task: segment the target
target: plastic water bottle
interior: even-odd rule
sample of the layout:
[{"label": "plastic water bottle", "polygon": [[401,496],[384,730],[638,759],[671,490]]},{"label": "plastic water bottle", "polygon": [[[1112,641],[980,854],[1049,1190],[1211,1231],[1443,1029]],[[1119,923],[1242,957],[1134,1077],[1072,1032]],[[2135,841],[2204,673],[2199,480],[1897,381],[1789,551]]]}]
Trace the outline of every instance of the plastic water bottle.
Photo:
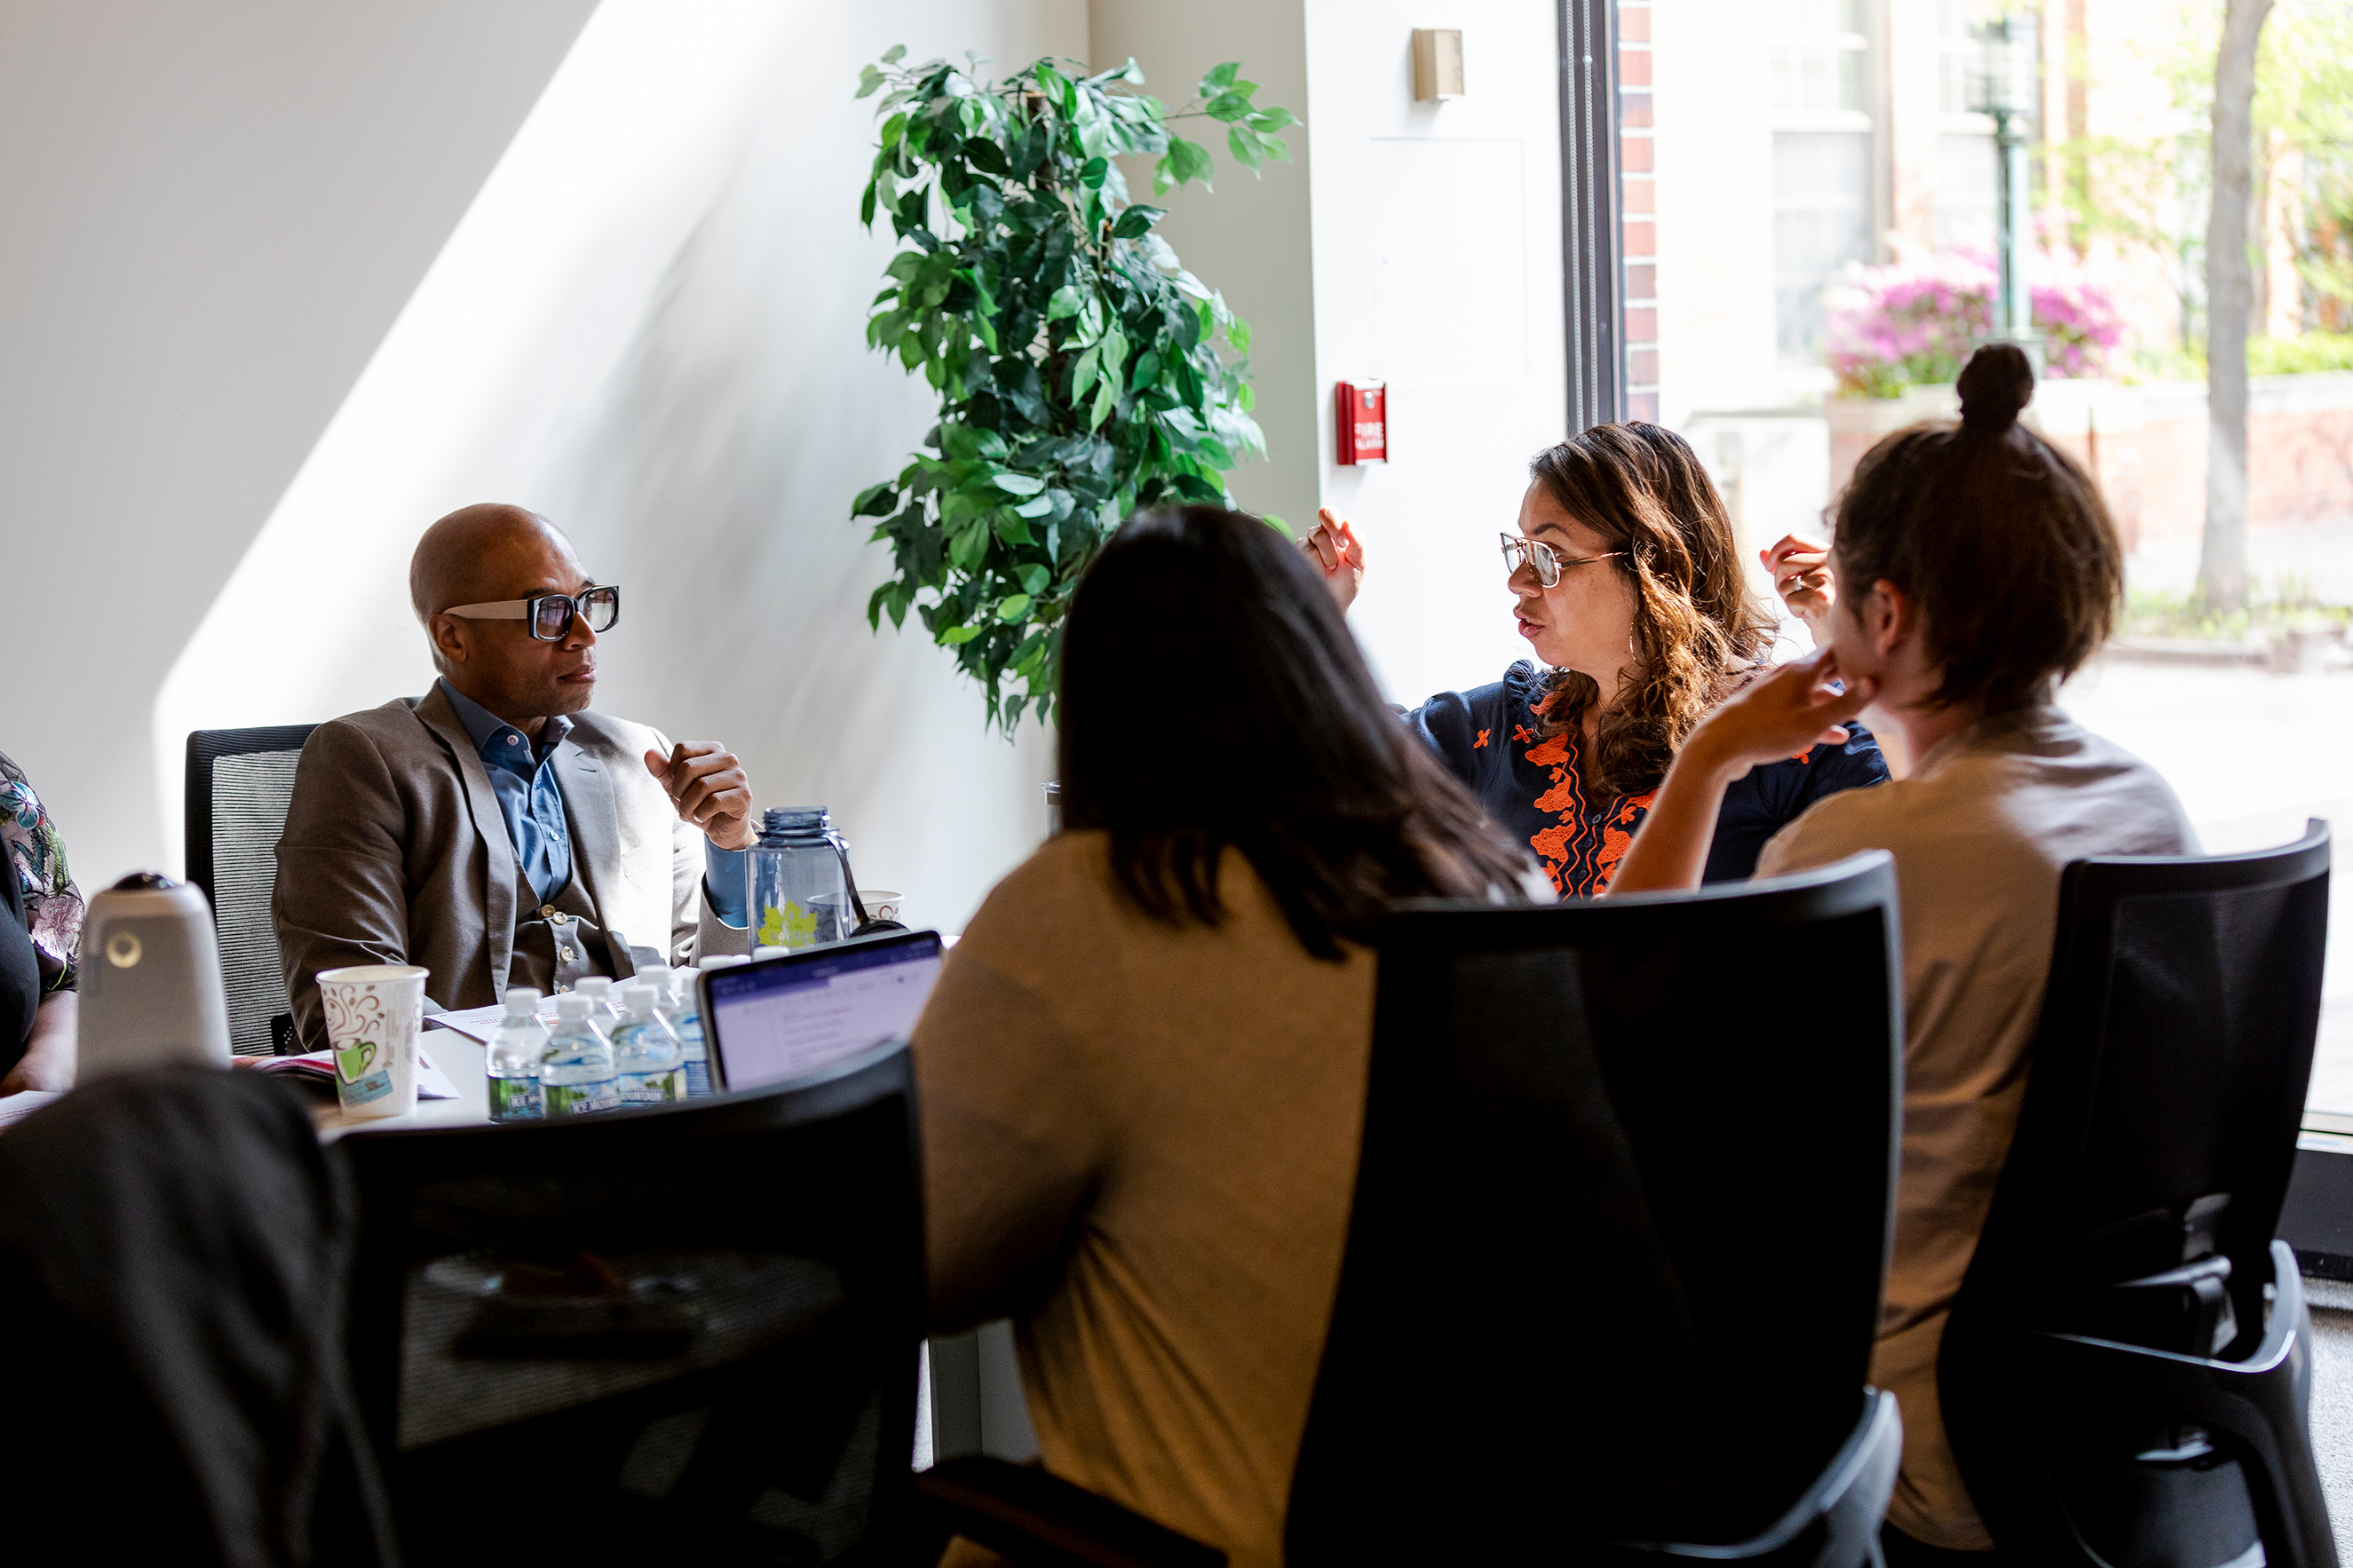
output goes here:
[{"label": "plastic water bottle", "polygon": [[540,1079],[545,1115],[550,1120],[617,1109],[620,1103],[616,1058],[611,1041],[595,1026],[589,1016],[590,999],[575,991],[557,996],[558,1017],[542,1054]]},{"label": "plastic water bottle", "polygon": [[832,831],[828,813],[822,807],[766,809],[758,840],[750,853],[747,872],[750,909],[755,945],[778,945],[795,951],[840,941],[839,912],[848,903],[848,884],[843,872],[844,853]]},{"label": "plastic water bottle", "polygon": [[[704,1029],[701,1014],[699,994],[691,972],[672,972],[675,989],[665,1018],[680,1039],[689,1098],[706,1098],[712,1093]],[[704,959],[701,967],[712,967],[712,962]]]},{"label": "plastic water bottle", "polygon": [[622,1019],[612,1000],[613,981],[607,977],[591,975],[575,982],[574,993],[589,1000],[587,1020],[609,1040]]},{"label": "plastic water bottle", "polygon": [[627,1107],[677,1102],[686,1098],[687,1089],[681,1042],[657,1011],[657,990],[650,985],[633,984],[623,990],[627,1011],[613,1040],[621,1102]]},{"label": "plastic water bottle", "polygon": [[504,1015],[487,1043],[485,1058],[490,1113],[494,1123],[539,1120],[544,1115],[539,1076],[542,1058],[550,1033],[537,1019],[536,1009],[542,994],[535,987],[510,987],[503,995]]}]

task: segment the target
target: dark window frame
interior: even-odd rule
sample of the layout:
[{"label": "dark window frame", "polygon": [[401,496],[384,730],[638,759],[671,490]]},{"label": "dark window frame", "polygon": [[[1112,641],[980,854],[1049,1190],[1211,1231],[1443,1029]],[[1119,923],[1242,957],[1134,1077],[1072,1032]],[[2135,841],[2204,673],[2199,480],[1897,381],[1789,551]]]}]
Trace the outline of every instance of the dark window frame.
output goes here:
[{"label": "dark window frame", "polygon": [[1616,0],[1558,0],[1564,274],[1567,376],[1567,430],[1572,434],[1627,417],[1627,366],[1623,326],[1623,240],[1620,174]]}]

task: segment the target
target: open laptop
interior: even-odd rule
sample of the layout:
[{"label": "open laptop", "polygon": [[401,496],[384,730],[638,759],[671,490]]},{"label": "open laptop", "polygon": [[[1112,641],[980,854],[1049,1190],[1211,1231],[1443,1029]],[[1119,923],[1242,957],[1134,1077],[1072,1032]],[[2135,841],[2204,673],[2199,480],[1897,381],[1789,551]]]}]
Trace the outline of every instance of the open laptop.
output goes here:
[{"label": "open laptop", "polygon": [[760,962],[701,972],[696,982],[713,1087],[730,1089],[758,1088],[799,1078],[884,1039],[908,1037],[940,971],[944,945],[936,931],[889,934],[814,948]]}]

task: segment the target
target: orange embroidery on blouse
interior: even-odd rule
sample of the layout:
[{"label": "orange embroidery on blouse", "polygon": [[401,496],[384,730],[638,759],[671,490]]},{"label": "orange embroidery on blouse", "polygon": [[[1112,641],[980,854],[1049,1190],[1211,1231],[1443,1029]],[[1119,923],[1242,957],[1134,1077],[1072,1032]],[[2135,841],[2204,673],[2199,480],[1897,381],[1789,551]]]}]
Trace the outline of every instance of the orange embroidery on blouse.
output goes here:
[{"label": "orange embroidery on blouse", "polygon": [[1492,730],[1480,730],[1473,744],[1473,749],[1482,749],[1488,746]]}]

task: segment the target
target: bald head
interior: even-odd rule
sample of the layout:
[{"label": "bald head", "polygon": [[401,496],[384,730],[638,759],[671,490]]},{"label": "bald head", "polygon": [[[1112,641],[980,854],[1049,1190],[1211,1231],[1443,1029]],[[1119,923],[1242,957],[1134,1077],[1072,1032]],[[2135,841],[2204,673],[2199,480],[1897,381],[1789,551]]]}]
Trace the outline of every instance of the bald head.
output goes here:
[{"label": "bald head", "polygon": [[408,576],[413,608],[419,621],[429,626],[431,616],[454,605],[506,599],[533,589],[570,591],[572,582],[543,581],[550,567],[560,563],[571,580],[582,576],[568,541],[548,520],[523,508],[505,503],[477,503],[451,512],[429,526],[416,546]]}]

